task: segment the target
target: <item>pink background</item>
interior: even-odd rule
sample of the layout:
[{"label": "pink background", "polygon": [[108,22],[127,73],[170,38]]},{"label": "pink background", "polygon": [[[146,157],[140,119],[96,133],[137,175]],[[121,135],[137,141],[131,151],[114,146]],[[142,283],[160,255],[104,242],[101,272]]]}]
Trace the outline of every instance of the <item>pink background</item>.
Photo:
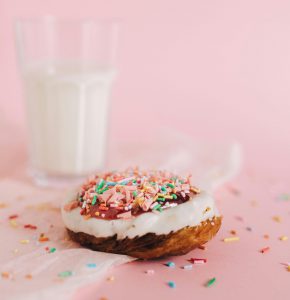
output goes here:
[{"label": "pink background", "polygon": [[[236,139],[243,143],[248,164],[254,163],[266,170],[284,170],[290,147],[290,1],[251,0],[193,1],[149,0],[145,1],[115,0],[100,1],[96,0],[52,0],[48,1],[28,0],[24,1],[10,0],[0,0],[0,80],[1,84],[0,107],[1,115],[0,124],[3,129],[8,122],[19,128],[9,130],[22,130],[24,117],[20,80],[16,63],[12,23],[14,17],[53,14],[60,16],[85,17],[118,18],[123,21],[118,60],[119,76],[114,89],[111,131],[112,137],[121,139],[148,136],[155,128],[163,125],[173,126],[188,133],[197,138],[214,139]],[[23,143],[22,139],[11,139],[4,145],[8,152],[2,162],[2,170],[14,156],[16,150],[22,153]],[[125,122],[123,114],[130,116]],[[23,158],[23,154],[16,156]]]},{"label": "pink background", "polygon": [[[235,184],[243,192],[241,198],[221,192],[221,211],[227,216],[219,237],[211,243],[207,257],[214,262],[206,269],[193,270],[192,277],[180,277],[181,270],[177,270],[170,278],[168,271],[155,263],[137,263],[119,268],[114,272],[117,278],[113,289],[104,281],[99,289],[95,286],[86,292],[90,299],[104,295],[112,299],[120,299],[119,295],[136,298],[139,287],[143,285],[142,296],[147,299],[153,287],[159,297],[191,299],[198,295],[206,295],[211,299],[217,295],[229,295],[238,299],[251,298],[252,293],[268,299],[284,299],[289,293],[289,275],[279,263],[286,260],[290,261],[289,252],[289,242],[282,245],[277,236],[289,234],[289,203],[277,204],[276,198],[279,193],[289,192],[290,112],[290,1],[249,0],[193,1],[149,0],[145,1],[52,0],[48,1],[30,0],[23,1],[11,0],[0,0],[0,113],[1,154],[0,167],[0,177],[11,175],[25,160],[25,143],[24,116],[20,80],[16,63],[12,23],[13,18],[19,16],[36,16],[49,13],[60,16],[116,18],[123,20],[118,60],[119,76],[114,87],[111,132],[111,139],[137,139],[149,137],[151,132],[162,126],[169,126],[185,132],[197,139],[236,140],[242,143],[245,154],[245,165],[243,173]],[[241,230],[241,243],[225,245],[218,240],[228,235],[231,229]],[[220,283],[210,290],[204,290],[202,285],[205,280],[216,275]],[[152,279],[145,278],[143,271],[154,267],[159,273]],[[257,251],[269,243],[274,250],[267,256],[263,256]],[[171,278],[177,282],[179,289],[171,290],[163,284]],[[285,222],[279,225],[271,220],[273,214],[282,215]],[[234,215],[246,215],[246,224],[240,224],[235,220]],[[258,200],[260,209],[253,211],[250,200]],[[130,295],[124,287],[129,281],[134,283]],[[273,236],[270,243],[261,238],[265,232]],[[251,237],[245,226],[256,227],[256,232]],[[176,263],[183,264],[186,258],[177,258]],[[199,251],[195,255],[204,255]]]}]

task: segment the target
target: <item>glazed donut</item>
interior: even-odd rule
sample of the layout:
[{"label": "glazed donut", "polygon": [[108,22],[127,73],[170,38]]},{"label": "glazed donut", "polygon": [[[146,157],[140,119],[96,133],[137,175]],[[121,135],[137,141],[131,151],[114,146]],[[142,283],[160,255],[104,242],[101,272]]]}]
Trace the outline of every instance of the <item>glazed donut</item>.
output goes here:
[{"label": "glazed donut", "polygon": [[151,259],[184,254],[209,241],[218,231],[221,225],[221,217],[216,207],[213,197],[204,191],[200,190],[191,184],[191,177],[181,177],[166,171],[144,171],[137,168],[118,171],[97,174],[91,177],[75,192],[67,197],[62,206],[62,217],[70,238],[88,248],[99,251],[124,254],[143,259]]}]

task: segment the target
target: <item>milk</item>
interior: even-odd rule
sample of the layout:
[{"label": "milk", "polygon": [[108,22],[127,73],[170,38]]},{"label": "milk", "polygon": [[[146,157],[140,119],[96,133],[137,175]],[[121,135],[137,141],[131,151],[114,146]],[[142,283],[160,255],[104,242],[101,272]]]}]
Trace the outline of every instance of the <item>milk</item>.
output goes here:
[{"label": "milk", "polygon": [[115,72],[111,69],[104,69],[92,66],[87,67],[69,64],[50,67],[44,65],[32,66],[24,68],[24,88],[26,96],[29,134],[30,141],[29,146],[31,165],[34,171],[45,176],[84,176],[103,167],[105,158],[108,118],[109,99],[113,77]]}]

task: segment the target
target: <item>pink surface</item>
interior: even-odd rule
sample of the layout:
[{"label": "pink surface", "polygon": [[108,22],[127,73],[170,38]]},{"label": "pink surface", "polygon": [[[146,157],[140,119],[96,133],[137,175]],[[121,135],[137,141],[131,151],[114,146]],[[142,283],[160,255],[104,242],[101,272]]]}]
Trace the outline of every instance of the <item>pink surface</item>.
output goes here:
[{"label": "pink surface", "polygon": [[[226,190],[218,192],[218,202],[224,217],[224,224],[217,238],[209,244],[206,251],[199,250],[183,257],[171,259],[179,266],[172,271],[158,262],[143,263],[137,262],[111,271],[116,280],[112,282],[104,281],[81,291],[74,299],[85,299],[81,296],[84,292],[88,299],[97,299],[103,295],[110,299],[144,299],[149,297],[170,299],[219,298],[251,299],[255,297],[263,299],[288,299],[290,274],[280,263],[290,261],[290,240],[283,242],[278,239],[280,235],[290,235],[290,201],[276,200],[281,193],[289,193],[290,109],[290,1],[238,1],[132,1],[128,0],[103,2],[90,0],[74,1],[44,1],[28,0],[24,2],[0,0],[0,66],[1,93],[0,98],[0,135],[0,176],[5,177],[12,174],[21,177],[25,155],[24,115],[19,77],[16,66],[12,32],[12,19],[16,16],[32,16],[49,13],[61,16],[80,16],[115,17],[123,19],[123,24],[119,57],[119,77],[114,88],[111,130],[110,138],[123,140],[146,138],[157,128],[163,126],[175,127],[197,138],[220,140],[236,139],[242,143],[245,151],[245,168],[234,185],[241,192],[237,197]],[[208,264],[186,271],[179,268],[191,256],[208,257]],[[238,242],[225,244],[221,241],[234,228],[242,239]],[[211,277],[216,277],[217,281],[212,287],[206,288],[202,285]],[[177,283],[176,289],[171,289],[165,285],[169,279]],[[150,277],[143,272],[151,267],[157,273]],[[259,249],[270,245],[270,252],[263,254],[259,253]],[[281,217],[281,224],[271,220],[274,214]],[[238,221],[234,216],[243,216],[244,222]],[[263,239],[263,234],[269,234],[270,240]],[[251,203],[254,199],[258,203],[255,208]],[[131,116],[125,123],[123,115]],[[246,230],[247,225],[253,228],[251,232]],[[131,125],[138,121],[138,126]]]}]

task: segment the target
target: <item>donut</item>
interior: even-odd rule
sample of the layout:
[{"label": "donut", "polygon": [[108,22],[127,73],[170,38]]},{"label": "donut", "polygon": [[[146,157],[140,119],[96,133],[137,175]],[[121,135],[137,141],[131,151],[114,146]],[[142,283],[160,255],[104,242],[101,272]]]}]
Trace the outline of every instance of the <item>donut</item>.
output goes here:
[{"label": "donut", "polygon": [[191,176],[183,177],[167,171],[153,170],[141,170],[137,168],[130,168],[123,171],[116,171],[99,173],[88,178],[84,184],[68,196],[61,208],[63,221],[72,240],[84,246],[93,250],[127,255],[141,259],[153,259],[185,254],[207,242],[215,236],[221,226],[222,218],[217,209],[213,197],[208,193],[199,189],[193,185]]}]

